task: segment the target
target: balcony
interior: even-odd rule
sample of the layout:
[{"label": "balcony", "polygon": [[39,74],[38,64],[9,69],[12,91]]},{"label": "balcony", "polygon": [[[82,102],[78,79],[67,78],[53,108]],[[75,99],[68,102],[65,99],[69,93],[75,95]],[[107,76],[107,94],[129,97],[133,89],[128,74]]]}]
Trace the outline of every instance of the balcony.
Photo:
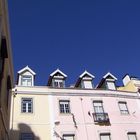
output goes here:
[{"label": "balcony", "polygon": [[93,113],[94,122],[101,123],[109,123],[109,118],[108,113]]}]

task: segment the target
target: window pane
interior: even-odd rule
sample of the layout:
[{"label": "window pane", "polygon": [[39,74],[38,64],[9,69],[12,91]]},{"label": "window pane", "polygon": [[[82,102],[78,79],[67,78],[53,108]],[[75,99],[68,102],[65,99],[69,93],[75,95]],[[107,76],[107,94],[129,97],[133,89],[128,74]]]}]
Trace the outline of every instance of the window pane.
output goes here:
[{"label": "window pane", "polygon": [[136,133],[128,133],[128,140],[136,140]]},{"label": "window pane", "polygon": [[100,137],[101,140],[112,140],[110,138],[110,134],[101,134]]},{"label": "window pane", "polygon": [[70,110],[69,101],[59,101],[60,113],[70,113]]},{"label": "window pane", "polygon": [[33,134],[31,133],[22,133],[21,136],[21,140],[33,140]]},{"label": "window pane", "polygon": [[33,103],[31,98],[22,98],[22,103],[21,108],[22,106],[21,111],[24,113],[32,113],[33,111]]},{"label": "window pane", "polygon": [[125,102],[119,102],[119,107],[122,114],[129,114],[127,106],[127,103]]},{"label": "window pane", "polygon": [[74,135],[63,135],[64,140],[74,140]]},{"label": "window pane", "polygon": [[21,79],[21,85],[24,86],[31,86],[32,84],[32,77],[29,75],[23,75]]},{"label": "window pane", "polygon": [[93,102],[94,108],[95,113],[104,113],[104,111],[102,101],[95,101]]}]

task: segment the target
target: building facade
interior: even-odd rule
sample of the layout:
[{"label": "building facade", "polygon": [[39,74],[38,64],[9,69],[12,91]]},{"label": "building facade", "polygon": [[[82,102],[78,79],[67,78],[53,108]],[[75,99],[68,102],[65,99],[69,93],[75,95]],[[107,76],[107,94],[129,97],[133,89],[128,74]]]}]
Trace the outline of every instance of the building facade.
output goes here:
[{"label": "building facade", "polygon": [[13,89],[11,109],[11,140],[78,140],[119,140],[140,140],[140,99],[137,92],[118,91],[114,82],[118,79],[110,73],[106,74],[96,88],[94,86],[92,83],[94,76],[86,71],[80,75],[75,85],[71,87],[65,87],[65,81],[68,76],[58,69],[52,73],[51,73],[48,81],[47,86],[34,86],[34,78],[35,74],[28,66],[18,72],[18,81],[17,86]]},{"label": "building facade", "polygon": [[10,38],[9,29],[8,14],[7,1],[5,0],[0,0],[0,140],[8,140],[9,138],[9,129],[10,111],[10,106],[11,96],[10,92],[13,87],[13,69],[12,56]]}]

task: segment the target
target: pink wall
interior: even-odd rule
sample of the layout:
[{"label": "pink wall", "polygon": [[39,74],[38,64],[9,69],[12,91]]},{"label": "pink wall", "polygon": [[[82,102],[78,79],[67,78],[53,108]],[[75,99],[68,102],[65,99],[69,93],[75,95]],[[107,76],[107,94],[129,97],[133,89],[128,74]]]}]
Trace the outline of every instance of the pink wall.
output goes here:
[{"label": "pink wall", "polygon": [[[67,95],[59,96],[53,96],[54,110],[54,120],[59,120],[60,124],[55,125],[55,129],[62,137],[62,134],[74,133],[75,135],[76,140],[100,140],[99,135],[100,133],[104,133],[109,132],[111,135],[111,139],[114,140],[128,140],[127,136],[127,132],[136,132],[138,140],[139,138],[140,140],[140,105],[139,107],[140,100],[138,99],[131,98],[130,96],[125,98],[117,96],[115,97],[108,96],[110,97],[105,97],[104,95],[98,96],[94,96],[94,92],[92,96],[71,96]],[[93,100],[102,100],[103,102],[104,110],[109,116],[110,121],[110,125],[100,125],[97,123],[95,124],[92,114],[93,111],[94,113],[93,104]],[[71,112],[72,113],[74,114],[77,125],[77,129],[75,126],[74,128],[74,123],[71,114],[60,114],[59,111],[59,99],[68,99],[70,100],[70,104]],[[118,101],[123,101],[127,102],[127,106],[129,111],[129,115],[121,115],[118,104]],[[111,91],[116,94],[119,92],[113,91],[115,92]],[[128,93],[121,93],[126,95]],[[90,112],[90,115],[87,113]],[[55,138],[57,139],[59,140],[59,138]]]}]

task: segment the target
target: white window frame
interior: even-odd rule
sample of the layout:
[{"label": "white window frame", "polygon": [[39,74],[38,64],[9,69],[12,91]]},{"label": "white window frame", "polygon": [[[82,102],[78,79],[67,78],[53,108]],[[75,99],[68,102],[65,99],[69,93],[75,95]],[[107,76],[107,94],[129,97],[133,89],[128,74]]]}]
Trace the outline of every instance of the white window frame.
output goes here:
[{"label": "white window frame", "polygon": [[32,86],[32,76],[30,75],[22,75],[21,78],[21,85],[24,86]]},{"label": "white window frame", "polygon": [[111,140],[111,134],[109,133],[100,133],[100,140],[102,140],[106,139],[105,140],[107,139],[103,138],[105,139],[102,139],[102,136],[108,136],[109,138],[109,140]]},{"label": "white window frame", "polygon": [[[75,140],[75,135],[73,134],[63,134],[63,140],[69,140],[70,137],[70,140]],[[67,137],[68,137],[68,139],[64,139]]]},{"label": "white window frame", "polygon": [[34,136],[33,133],[21,133],[21,140],[28,140],[26,139],[30,140],[34,140]]},{"label": "white window frame", "polygon": [[59,109],[61,114],[70,114],[71,113],[70,106],[70,100],[59,100]]},{"label": "white window frame", "polygon": [[[121,114],[124,115],[129,115],[129,111],[127,106],[127,102],[123,101],[119,101],[118,103],[120,111]],[[124,108],[126,109],[122,109],[121,104],[123,107]]]},{"label": "white window frame", "polygon": [[[94,112],[97,113],[104,113],[104,111],[103,102],[100,100],[94,100],[93,102]],[[100,107],[99,105],[97,106],[96,104],[100,104]],[[99,110],[100,110],[100,111],[99,112]]]},{"label": "white window frame", "polygon": [[[26,97],[21,98],[21,113],[33,113],[33,98],[26,98]],[[30,100],[29,102],[28,101],[24,101],[24,100]],[[30,112],[29,110],[31,110]],[[25,109],[24,108],[25,107]],[[32,108],[30,109],[30,108]],[[24,111],[24,110],[26,110]]]},{"label": "white window frame", "polygon": [[[136,132],[128,132],[127,134],[128,140],[137,140],[137,137]],[[132,135],[136,138],[135,139],[131,139],[130,136],[131,135]]]},{"label": "white window frame", "polygon": [[59,88],[63,88],[64,86],[64,80],[60,79],[54,79],[53,82],[53,87]]}]

